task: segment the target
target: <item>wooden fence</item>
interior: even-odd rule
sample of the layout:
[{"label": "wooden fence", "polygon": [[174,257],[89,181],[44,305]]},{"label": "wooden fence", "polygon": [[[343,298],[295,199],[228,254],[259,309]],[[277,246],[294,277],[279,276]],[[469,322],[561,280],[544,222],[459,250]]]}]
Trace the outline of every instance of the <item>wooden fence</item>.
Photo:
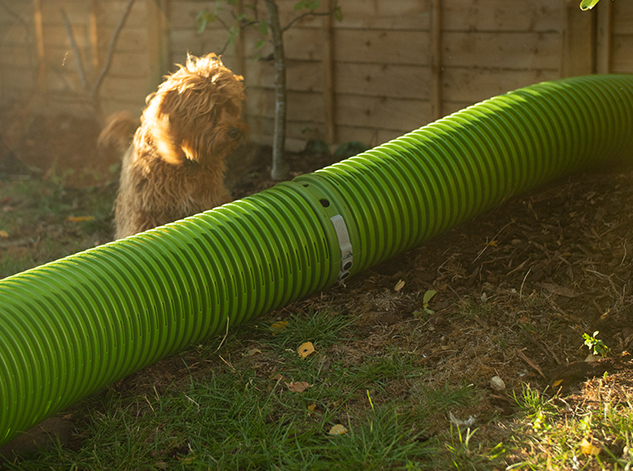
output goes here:
[{"label": "wooden fence", "polygon": [[[580,12],[577,0],[532,0],[512,3],[505,0],[338,0],[344,16],[340,23],[328,17],[311,17],[296,23],[284,36],[288,64],[288,144],[290,149],[300,149],[308,138],[321,138],[332,144],[358,140],[374,146],[483,99],[539,81],[580,74],[633,71],[633,2],[626,0],[602,0],[592,12]],[[84,114],[96,112],[89,93],[103,69],[112,36],[131,0],[24,0],[12,3],[0,0],[0,105],[15,102],[34,107],[38,112]],[[145,99],[175,63],[185,62],[187,52],[198,55],[221,50],[228,35],[219,23],[211,23],[201,35],[197,31],[196,17],[201,10],[214,7],[215,1],[179,0],[134,0],[113,49],[112,62],[97,95],[101,115],[125,108],[139,115]],[[245,77],[248,99],[246,111],[254,142],[271,142],[274,104],[274,74],[270,44],[261,49],[263,60],[253,61],[260,33],[250,29],[224,53],[225,64]],[[293,18],[295,0],[278,0],[283,24]],[[230,22],[229,10],[223,12],[225,20]],[[324,10],[332,0],[322,0]],[[66,13],[67,21],[62,17],[60,4]]]}]

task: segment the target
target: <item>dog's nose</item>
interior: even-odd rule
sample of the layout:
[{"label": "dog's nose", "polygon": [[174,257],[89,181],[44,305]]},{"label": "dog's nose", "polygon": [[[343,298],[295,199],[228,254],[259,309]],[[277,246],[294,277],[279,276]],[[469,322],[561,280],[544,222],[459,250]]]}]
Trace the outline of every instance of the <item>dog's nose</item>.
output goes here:
[{"label": "dog's nose", "polygon": [[233,139],[237,138],[240,134],[240,131],[236,128],[230,128],[228,132],[228,136]]}]

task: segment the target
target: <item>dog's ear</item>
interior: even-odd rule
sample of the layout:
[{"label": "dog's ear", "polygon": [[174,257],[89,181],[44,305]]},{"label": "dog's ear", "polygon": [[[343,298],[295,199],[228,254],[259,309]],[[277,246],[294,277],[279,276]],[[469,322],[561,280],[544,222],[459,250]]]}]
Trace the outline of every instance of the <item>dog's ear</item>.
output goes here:
[{"label": "dog's ear", "polygon": [[182,119],[178,116],[179,100],[179,94],[177,89],[159,90],[157,93],[150,97],[148,105],[143,117],[144,123],[148,126],[155,146],[159,154],[164,161],[173,165],[177,165],[181,164],[186,160],[186,156],[182,149],[180,144],[182,140]]}]

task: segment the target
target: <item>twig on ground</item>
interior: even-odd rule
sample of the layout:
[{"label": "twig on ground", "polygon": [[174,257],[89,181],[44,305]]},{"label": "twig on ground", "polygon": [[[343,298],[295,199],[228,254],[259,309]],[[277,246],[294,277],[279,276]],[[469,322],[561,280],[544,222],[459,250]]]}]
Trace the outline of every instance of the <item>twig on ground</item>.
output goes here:
[{"label": "twig on ground", "polygon": [[496,239],[507,227],[515,222],[516,221],[512,220],[500,229],[491,240],[491,241],[484,246],[484,247],[475,258],[472,263],[473,263],[479,259],[487,249],[493,241],[497,240]]},{"label": "twig on ground", "polygon": [[524,285],[526,280],[528,276],[531,271],[531,268],[530,268],[525,275],[522,281],[519,293],[520,299],[522,298],[522,294]]},{"label": "twig on ground", "polygon": [[524,354],[522,350],[518,349],[517,348],[517,353],[533,368],[545,379],[547,379],[546,378],[541,369],[534,363]]},{"label": "twig on ground", "polygon": [[559,366],[561,363],[556,354],[550,349],[548,345],[541,340],[538,340],[528,332],[523,329],[522,331],[530,341],[536,345],[547,355],[551,355],[554,359]]},{"label": "twig on ground", "polygon": [[212,353],[214,354],[218,352],[224,343],[228,335],[230,318],[227,316],[226,328],[225,333],[219,345],[215,351]]}]

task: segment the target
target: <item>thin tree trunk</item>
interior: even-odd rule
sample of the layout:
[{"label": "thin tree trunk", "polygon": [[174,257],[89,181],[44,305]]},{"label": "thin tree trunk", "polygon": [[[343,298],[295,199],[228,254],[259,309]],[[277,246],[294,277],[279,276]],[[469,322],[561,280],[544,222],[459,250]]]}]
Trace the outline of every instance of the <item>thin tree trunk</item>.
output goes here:
[{"label": "thin tree trunk", "polygon": [[269,18],[269,25],[271,32],[274,50],[273,54],[275,71],[275,113],[271,178],[277,182],[286,178],[288,170],[287,165],[284,160],[284,156],[286,133],[287,98],[286,89],[286,64],[283,43],[283,33],[280,24],[278,10],[275,0],[265,0]]}]

